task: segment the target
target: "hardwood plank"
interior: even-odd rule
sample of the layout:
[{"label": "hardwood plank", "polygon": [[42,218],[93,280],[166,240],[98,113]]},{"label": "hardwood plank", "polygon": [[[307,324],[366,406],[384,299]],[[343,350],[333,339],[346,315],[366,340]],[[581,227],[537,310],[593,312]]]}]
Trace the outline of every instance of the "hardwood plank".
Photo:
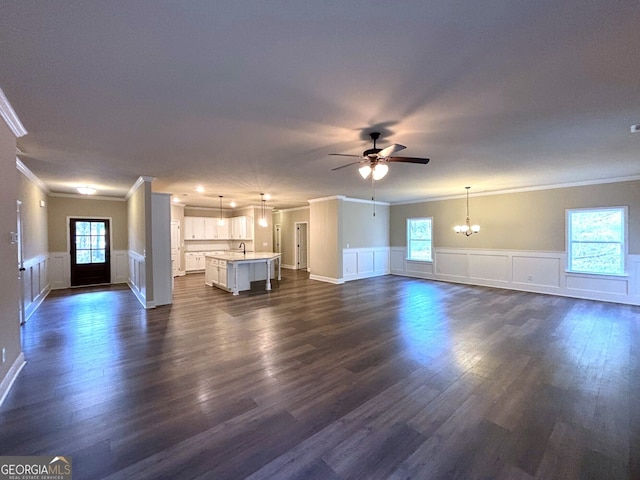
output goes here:
[{"label": "hardwood plank", "polygon": [[22,330],[27,363],[0,411],[0,455],[64,454],[74,457],[74,478],[168,478],[335,479],[358,478],[636,479],[640,473],[640,308],[580,300],[390,276],[335,285],[309,280],[306,272],[286,271],[270,293],[256,288],[237,297],[205,285],[202,273],[175,279],[174,305],[145,311],[125,285],[51,292]]}]

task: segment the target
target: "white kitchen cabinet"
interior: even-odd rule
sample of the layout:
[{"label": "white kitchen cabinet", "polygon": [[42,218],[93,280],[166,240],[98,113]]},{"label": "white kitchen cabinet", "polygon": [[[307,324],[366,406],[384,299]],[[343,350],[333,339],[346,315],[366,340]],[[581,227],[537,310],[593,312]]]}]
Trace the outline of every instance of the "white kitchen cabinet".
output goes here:
[{"label": "white kitchen cabinet", "polygon": [[184,235],[185,240],[249,240],[253,239],[253,217],[244,216],[225,218],[222,225],[218,225],[219,217],[202,217],[186,216],[185,221]]},{"label": "white kitchen cabinet", "polygon": [[[227,288],[229,283],[228,281],[228,265],[226,260],[218,260],[218,268],[217,270],[218,274],[217,283],[219,287]],[[233,267],[229,267],[230,271]]]},{"label": "white kitchen cabinet", "polygon": [[216,220],[216,235],[215,239],[221,239],[225,240],[230,238],[230,229],[229,225],[230,223],[230,219],[225,217],[223,225],[219,225]]},{"label": "white kitchen cabinet", "polygon": [[210,217],[203,218],[204,222],[204,239],[215,239],[217,234],[217,224],[216,226],[217,219]]},{"label": "white kitchen cabinet", "polygon": [[205,239],[205,217],[195,217],[185,216],[185,240],[201,240]]},{"label": "white kitchen cabinet", "polygon": [[205,239],[210,240],[225,240],[229,238],[229,219],[224,219],[222,225],[219,224],[219,218],[206,217],[204,223]]},{"label": "white kitchen cabinet", "polygon": [[192,271],[199,271],[204,270],[205,266],[205,257],[203,253],[191,252],[193,253],[185,253],[185,269],[187,272]]},{"label": "white kitchen cabinet", "polygon": [[218,285],[218,279],[219,275],[218,270],[219,260],[209,257],[205,257],[205,284],[211,286]]},{"label": "white kitchen cabinet", "polygon": [[238,240],[247,240],[253,238],[253,221],[252,217],[244,216],[231,218],[231,239]]}]

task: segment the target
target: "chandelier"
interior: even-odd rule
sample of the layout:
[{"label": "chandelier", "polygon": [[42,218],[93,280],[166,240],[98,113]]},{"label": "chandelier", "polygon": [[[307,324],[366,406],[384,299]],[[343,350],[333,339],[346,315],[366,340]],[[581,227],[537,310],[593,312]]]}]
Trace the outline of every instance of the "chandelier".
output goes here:
[{"label": "chandelier", "polygon": [[464,225],[456,225],[454,228],[455,232],[463,234],[469,236],[480,231],[480,226],[476,224],[477,225],[471,225],[469,213],[469,192],[470,186],[466,186],[466,221]]}]

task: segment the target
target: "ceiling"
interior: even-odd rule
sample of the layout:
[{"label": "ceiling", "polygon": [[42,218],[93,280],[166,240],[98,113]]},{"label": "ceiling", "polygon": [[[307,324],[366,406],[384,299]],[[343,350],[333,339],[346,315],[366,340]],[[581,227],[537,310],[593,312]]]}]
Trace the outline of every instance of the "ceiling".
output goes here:
[{"label": "ceiling", "polygon": [[[640,134],[630,134],[630,124],[640,123],[640,4],[639,0],[432,1],[252,1],[234,2],[78,1],[1,1],[0,6],[0,86],[30,134],[17,140],[23,163],[55,193],[74,193],[78,184],[94,185],[99,195],[124,197],[139,176],[154,176],[153,190],[177,195],[189,206],[218,206],[218,195],[241,206],[259,203],[259,192],[271,193],[270,207],[285,208],[306,205],[308,199],[340,194],[370,200],[373,186],[358,175],[356,167],[330,171],[349,160],[328,153],[358,154],[371,146],[367,133],[380,130],[379,148],[395,142],[408,146],[400,155],[432,158],[430,165],[391,164],[389,175],[375,185],[376,199],[391,203],[464,194],[464,187],[470,184],[472,193],[640,176]],[[202,195],[193,190],[198,184],[206,189]]]}]

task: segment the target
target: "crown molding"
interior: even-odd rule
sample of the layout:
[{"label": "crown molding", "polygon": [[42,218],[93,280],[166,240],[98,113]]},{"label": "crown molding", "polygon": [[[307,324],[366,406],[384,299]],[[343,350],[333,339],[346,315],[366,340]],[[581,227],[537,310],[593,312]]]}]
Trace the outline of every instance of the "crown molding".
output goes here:
[{"label": "crown molding", "polygon": [[304,206],[300,207],[296,207],[285,209],[274,210],[274,213],[284,213],[302,210],[308,210],[311,208],[308,206]]},{"label": "crown molding", "polygon": [[[470,198],[475,197],[508,194],[529,192],[554,189],[569,188],[603,184],[627,182],[640,180],[640,175],[632,175],[634,176],[608,178],[585,181],[535,186],[508,189],[491,191],[483,191],[475,193],[469,193]],[[391,203],[391,205],[406,205],[447,200],[466,198],[466,194],[458,194],[446,196],[427,198]]]},{"label": "crown molding", "polygon": [[388,202],[376,200],[369,200],[346,197],[345,196],[344,201],[347,202],[357,203],[372,204],[386,206],[392,205]]},{"label": "crown molding", "polygon": [[115,197],[95,195],[70,194],[70,193],[50,193],[49,196],[52,197],[67,198],[71,198],[85,200],[96,200],[113,201],[124,202],[126,198],[119,197]]},{"label": "crown molding", "polygon": [[313,199],[307,199],[308,203],[314,203],[327,201],[334,200],[343,200],[348,197],[342,195],[333,195],[335,196],[330,196],[317,198]]},{"label": "crown molding", "polygon": [[27,131],[21,122],[1,88],[0,89],[0,114],[16,137],[21,137],[27,134]]},{"label": "crown molding", "polygon": [[16,169],[20,172],[46,194],[50,195],[51,193],[49,189],[44,182],[43,182],[32,172],[28,168],[20,159],[16,158]]},{"label": "crown molding", "polygon": [[140,176],[132,186],[128,192],[125,197],[126,200],[130,199],[130,198],[138,189],[141,186],[146,182],[150,183],[154,181],[156,177],[144,176]]}]

